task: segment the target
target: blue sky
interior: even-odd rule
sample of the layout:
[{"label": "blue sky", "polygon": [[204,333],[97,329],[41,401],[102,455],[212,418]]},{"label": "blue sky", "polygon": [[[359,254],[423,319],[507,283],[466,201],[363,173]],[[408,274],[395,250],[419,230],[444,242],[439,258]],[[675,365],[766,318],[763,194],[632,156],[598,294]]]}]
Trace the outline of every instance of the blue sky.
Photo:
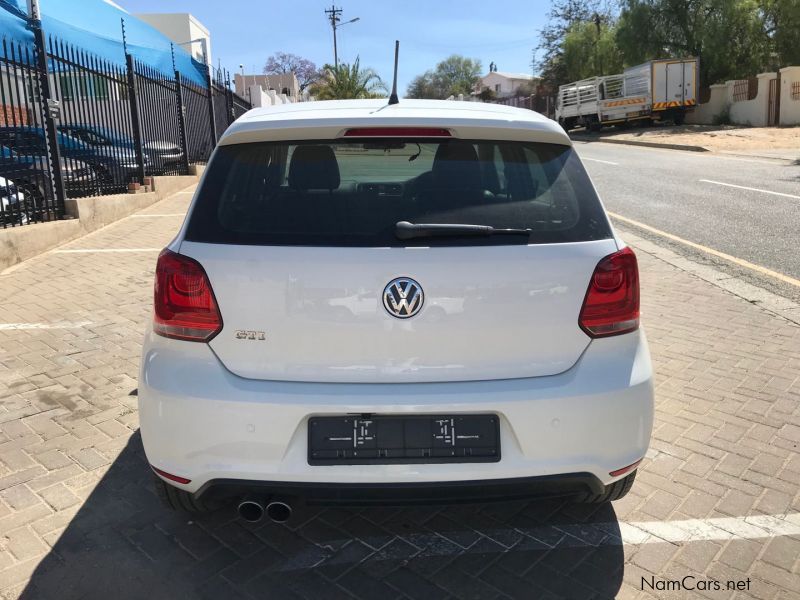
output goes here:
[{"label": "blue sky", "polygon": [[[491,60],[496,62],[500,71],[531,73],[531,50],[537,43],[537,30],[544,25],[550,2],[545,0],[503,0],[499,2],[468,0],[405,0],[392,2],[384,0],[343,0],[335,5],[344,9],[342,21],[360,16],[360,21],[341,27],[337,35],[340,60],[350,62],[359,54],[362,65],[374,67],[387,82],[391,80],[394,39],[400,39],[399,92],[404,93],[411,79],[453,53],[481,59],[485,73]],[[315,0],[248,0],[115,0],[118,4],[130,12],[191,12],[211,31],[213,63],[221,58],[223,66],[233,70],[244,64],[246,73],[260,73],[268,56],[277,51],[292,52],[310,59],[319,65],[333,61],[331,28],[323,11],[332,3]]]}]

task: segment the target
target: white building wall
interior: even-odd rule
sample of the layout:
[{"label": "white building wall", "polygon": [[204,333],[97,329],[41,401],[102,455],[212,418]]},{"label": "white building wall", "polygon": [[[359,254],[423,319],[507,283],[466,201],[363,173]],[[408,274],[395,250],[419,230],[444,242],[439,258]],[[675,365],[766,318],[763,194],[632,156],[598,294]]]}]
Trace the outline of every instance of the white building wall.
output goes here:
[{"label": "white building wall", "polygon": [[145,22],[159,31],[177,45],[179,44],[199,62],[203,62],[203,49],[201,43],[184,44],[192,40],[206,39],[208,65],[212,65],[211,54],[211,43],[209,30],[190,13],[145,13],[133,15],[137,18]]},{"label": "white building wall", "polygon": [[[732,102],[730,110],[730,116],[733,123],[755,126],[766,126],[768,118],[768,109],[769,81],[775,78],[775,73],[762,73],[757,75],[758,85],[757,94],[755,98],[751,100]],[[725,81],[728,88],[728,97],[732,99],[733,95],[734,81]]]},{"label": "white building wall", "polygon": [[[800,83],[800,66],[789,66],[780,70],[780,125],[800,125]],[[794,83],[795,96],[791,95]]]}]

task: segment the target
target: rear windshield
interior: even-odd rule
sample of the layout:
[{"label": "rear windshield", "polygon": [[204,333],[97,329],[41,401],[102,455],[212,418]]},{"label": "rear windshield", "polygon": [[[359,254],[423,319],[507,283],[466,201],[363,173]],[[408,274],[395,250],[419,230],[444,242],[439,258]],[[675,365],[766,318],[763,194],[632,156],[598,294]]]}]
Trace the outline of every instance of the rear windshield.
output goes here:
[{"label": "rear windshield", "polygon": [[[213,155],[188,224],[186,240],[199,242],[256,245],[353,246],[373,247],[526,244],[586,241],[611,237],[610,227],[588,178],[572,147],[553,144],[495,141],[386,139],[366,140],[252,143],[220,146]],[[431,237],[398,240],[394,227],[400,220],[418,224],[464,224],[532,230],[529,235]]]}]

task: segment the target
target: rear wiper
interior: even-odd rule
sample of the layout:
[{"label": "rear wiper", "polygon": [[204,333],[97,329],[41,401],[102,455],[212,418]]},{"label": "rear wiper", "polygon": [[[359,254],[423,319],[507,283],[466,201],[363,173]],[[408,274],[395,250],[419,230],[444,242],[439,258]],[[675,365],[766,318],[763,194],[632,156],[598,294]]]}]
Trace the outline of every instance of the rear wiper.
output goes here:
[{"label": "rear wiper", "polygon": [[403,240],[426,237],[463,236],[521,235],[530,235],[531,229],[503,228],[496,228],[486,225],[464,224],[414,224],[407,221],[396,222],[395,234],[398,239]]}]

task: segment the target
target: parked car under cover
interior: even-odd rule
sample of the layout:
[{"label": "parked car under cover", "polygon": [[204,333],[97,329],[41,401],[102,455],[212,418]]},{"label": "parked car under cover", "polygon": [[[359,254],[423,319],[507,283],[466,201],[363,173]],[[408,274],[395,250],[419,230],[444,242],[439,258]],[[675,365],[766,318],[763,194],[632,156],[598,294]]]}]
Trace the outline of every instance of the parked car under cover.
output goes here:
[{"label": "parked car under cover", "polygon": [[292,104],[249,111],[225,131],[198,187],[182,229],[157,259],[153,317],[145,336],[138,393],[142,442],[163,498],[171,507],[200,511],[224,497],[236,497],[241,518],[286,520],[296,502],[344,504],[498,500],[540,495],[562,495],[587,504],[621,499],[630,489],[650,441],[654,413],[652,369],[645,335],[639,324],[639,279],[636,255],[615,233],[570,139],[556,123],[532,111],[491,104],[411,100],[389,105],[380,99]]},{"label": "parked car under cover", "polygon": [[[138,165],[135,154],[130,148],[119,146],[92,146],[63,132],[58,132],[60,154],[63,158],[74,159],[84,162],[92,167],[104,191],[123,191],[129,182],[138,175]],[[46,134],[44,129],[35,127],[0,127],[0,144],[10,147],[20,156],[46,156]],[[148,160],[145,156],[146,165]]]},{"label": "parked car under cover", "polygon": [[[52,196],[49,192],[51,184],[48,160],[45,155],[21,155],[5,145],[0,145],[0,175],[15,182],[15,186],[22,192],[27,203],[28,213],[32,215],[36,211],[41,209],[45,198]],[[88,163],[72,158],[62,157],[60,163],[67,196],[83,196],[97,193],[99,184],[95,171]]]},{"label": "parked car under cover", "polygon": [[[120,146],[132,150],[136,148],[134,140],[123,134],[108,128],[98,126],[82,124],[67,124],[59,126],[60,130],[95,147]],[[169,141],[160,140],[144,141],[143,150],[149,160],[149,171],[155,173],[162,173],[172,170],[179,169],[183,161],[183,151],[179,145]]]}]

